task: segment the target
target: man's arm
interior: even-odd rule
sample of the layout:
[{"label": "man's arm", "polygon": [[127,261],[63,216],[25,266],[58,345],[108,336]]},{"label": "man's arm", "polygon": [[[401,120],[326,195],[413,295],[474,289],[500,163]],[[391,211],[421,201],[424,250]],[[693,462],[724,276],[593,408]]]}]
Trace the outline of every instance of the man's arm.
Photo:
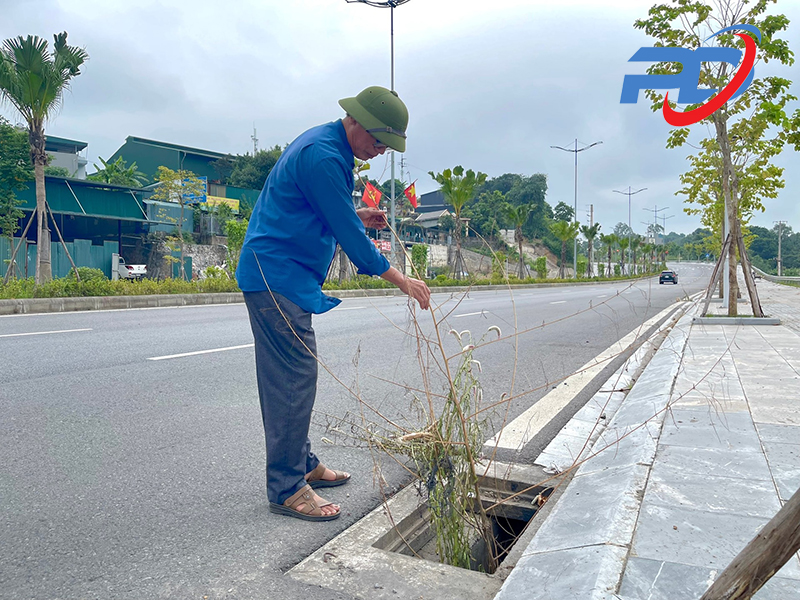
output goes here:
[{"label": "man's arm", "polygon": [[422,309],[427,310],[430,305],[430,291],[427,285],[423,281],[405,276],[392,266],[391,268],[379,276],[385,280],[395,285],[402,291],[417,301]]}]

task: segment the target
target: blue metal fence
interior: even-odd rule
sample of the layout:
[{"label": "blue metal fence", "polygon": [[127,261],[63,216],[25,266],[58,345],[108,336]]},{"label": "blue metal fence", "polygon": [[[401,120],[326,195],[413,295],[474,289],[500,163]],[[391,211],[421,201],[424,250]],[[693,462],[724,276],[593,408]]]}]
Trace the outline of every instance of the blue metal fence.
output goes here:
[{"label": "blue metal fence", "polygon": [[[107,277],[111,278],[111,262],[112,254],[120,252],[118,242],[106,241],[101,245],[93,245],[91,240],[77,240],[65,243],[76,266],[101,269]],[[26,250],[24,241],[23,245],[18,252],[15,261],[17,268],[17,277],[35,277],[36,255],[37,244],[29,244]],[[71,269],[71,265],[64,249],[60,242],[51,242],[51,257],[53,278],[65,277]],[[0,278],[5,275],[13,248],[8,237],[0,237]],[[17,244],[19,240],[15,239],[13,244]]]}]

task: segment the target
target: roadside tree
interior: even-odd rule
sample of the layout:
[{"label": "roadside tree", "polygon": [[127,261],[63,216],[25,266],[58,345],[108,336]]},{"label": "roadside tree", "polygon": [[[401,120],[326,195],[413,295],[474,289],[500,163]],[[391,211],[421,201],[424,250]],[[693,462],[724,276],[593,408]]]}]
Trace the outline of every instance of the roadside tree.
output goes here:
[{"label": "roadside tree", "polygon": [[50,244],[50,233],[47,221],[44,169],[47,164],[46,144],[44,124],[62,105],[63,96],[73,78],[80,74],[80,68],[88,58],[86,51],[77,47],[67,45],[67,32],[55,34],[52,54],[48,48],[48,41],[37,36],[18,37],[5,40],[0,51],[0,99],[14,107],[22,116],[27,124],[31,159],[34,166],[37,207],[36,211],[38,232],[37,241],[36,283],[41,284],[52,279]]},{"label": "roadside tree", "polygon": [[[742,263],[745,282],[750,296],[754,316],[763,316],[751,273],[742,231],[743,217],[759,207],[761,198],[771,196],[782,173],[769,162],[796,133],[800,118],[789,118],[785,110],[787,102],[796,99],[787,92],[792,82],[785,78],[770,76],[753,79],[752,84],[740,97],[728,102],[697,124],[713,127],[714,135],[697,144],[702,149],[696,156],[691,170],[682,181],[684,188],[679,192],[712,213],[703,222],[719,231],[723,215],[728,218],[730,243],[728,249],[730,284],[728,316],[737,316],[737,249]],[[721,0],[715,3],[675,0],[651,7],[647,19],[636,20],[634,27],[655,38],[657,45],[695,49],[719,30],[741,23],[753,25],[760,30],[761,39],[757,40],[756,61],[773,61],[788,66],[795,62],[787,42],[777,37],[789,26],[785,15],[766,15],[766,10],[776,0]],[[734,76],[734,66],[724,62],[704,62],[700,69],[699,86],[721,90]],[[671,130],[666,145],[671,148],[682,146],[688,139],[692,127],[679,127]],[[731,31],[713,37],[714,43],[744,48],[744,40]],[[647,71],[654,74],[674,74],[681,69],[680,63],[658,63]],[[647,90],[653,110],[662,110],[665,96],[653,90]],[[763,171],[766,176],[753,178],[748,174],[748,167]]]},{"label": "roadside tree", "polygon": [[446,169],[441,173],[428,172],[430,176],[440,185],[445,201],[453,207],[455,225],[453,232],[456,248],[453,264],[453,274],[456,279],[461,279],[468,270],[462,254],[461,245],[461,224],[462,212],[466,204],[474,198],[475,188],[485,182],[487,175],[480,172],[476,173],[470,169],[466,171],[459,165],[451,169]]},{"label": "roadside tree", "polygon": [[559,279],[566,279],[567,243],[571,241],[577,236],[578,232],[579,224],[575,222],[570,223],[566,221],[557,221],[551,224],[551,230],[561,243],[561,256],[559,266]]}]

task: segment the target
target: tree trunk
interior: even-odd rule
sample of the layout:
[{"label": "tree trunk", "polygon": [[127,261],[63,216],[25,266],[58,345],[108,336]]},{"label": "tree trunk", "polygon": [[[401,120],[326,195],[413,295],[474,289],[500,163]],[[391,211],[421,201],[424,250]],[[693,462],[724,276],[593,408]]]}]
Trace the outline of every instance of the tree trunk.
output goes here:
[{"label": "tree trunk", "polygon": [[463,258],[461,248],[461,224],[460,215],[456,215],[455,222],[454,237],[456,249],[456,252],[454,260],[454,278],[460,281],[463,277],[463,275],[467,270]]},{"label": "tree trunk", "polygon": [[180,275],[183,280],[187,280],[184,265],[184,250],[183,231],[182,229],[184,217],[184,203],[182,200],[180,203],[180,214],[178,230],[179,234],[179,249],[180,271]]},{"label": "tree trunk", "polygon": [[566,277],[565,273],[566,251],[566,242],[562,240],[561,261],[560,259],[559,278],[564,280]]},{"label": "tree trunk", "polygon": [[341,284],[345,281],[349,279],[349,260],[345,254],[341,246],[337,245],[338,265],[339,266],[338,283]]},{"label": "tree trunk", "polygon": [[518,272],[518,277],[520,280],[525,279],[526,274],[526,270],[525,265],[523,254],[523,237],[521,227],[517,227],[515,234],[518,244],[519,259]]},{"label": "tree trunk", "polygon": [[46,198],[44,168],[48,160],[44,148],[45,142],[43,130],[36,133],[30,132],[29,137],[31,144],[31,156],[34,164],[35,178],[35,188],[37,208],[37,253],[35,281],[37,286],[52,280],[50,233],[46,211]]},{"label": "tree trunk", "polygon": [[[734,175],[725,114],[721,111],[716,111],[713,115],[716,133],[716,138],[723,160],[722,187],[728,221],[733,240],[735,241],[740,231],[738,216],[738,199],[733,196],[731,188],[731,180]],[[739,294],[737,277],[736,244],[731,242],[729,249],[729,283],[728,316],[734,317],[738,315],[737,299]]]},{"label": "tree trunk", "polygon": [[593,241],[590,237],[588,240],[588,247],[587,252],[588,256],[587,279],[593,277],[593,263],[592,265],[593,257]]},{"label": "tree trunk", "polygon": [[791,560],[800,547],[800,491],[799,489],[779,511],[735,558],[703,596],[700,600],[749,600],[787,561]]}]

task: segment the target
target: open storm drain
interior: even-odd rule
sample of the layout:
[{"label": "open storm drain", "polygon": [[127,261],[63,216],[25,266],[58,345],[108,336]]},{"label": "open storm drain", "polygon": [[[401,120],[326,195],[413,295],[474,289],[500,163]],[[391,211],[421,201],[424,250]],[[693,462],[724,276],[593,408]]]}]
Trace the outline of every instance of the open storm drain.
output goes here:
[{"label": "open storm drain", "polygon": [[[489,543],[476,533],[472,536],[471,545],[470,569],[486,573],[493,573],[498,565],[503,561],[530,521],[552,492],[554,488],[538,486],[530,488],[531,484],[485,477],[481,490],[481,501],[491,523],[492,535]],[[430,519],[430,510],[426,505],[422,505],[400,520],[373,544],[375,548],[441,563],[436,549],[435,532]]]},{"label": "open storm drain", "polygon": [[470,539],[470,570],[439,563],[434,529],[430,520],[430,509],[422,503],[419,491],[412,484],[296,566],[288,574],[294,578],[345,592],[360,598],[390,598],[407,597],[443,600],[468,597],[477,599],[494,597],[503,581],[492,573],[495,566],[508,573],[521,553],[512,551],[529,524],[553,491],[552,482],[536,485],[551,478],[540,467],[494,464],[481,481],[480,501],[489,518],[491,529],[488,543],[476,532]]}]

